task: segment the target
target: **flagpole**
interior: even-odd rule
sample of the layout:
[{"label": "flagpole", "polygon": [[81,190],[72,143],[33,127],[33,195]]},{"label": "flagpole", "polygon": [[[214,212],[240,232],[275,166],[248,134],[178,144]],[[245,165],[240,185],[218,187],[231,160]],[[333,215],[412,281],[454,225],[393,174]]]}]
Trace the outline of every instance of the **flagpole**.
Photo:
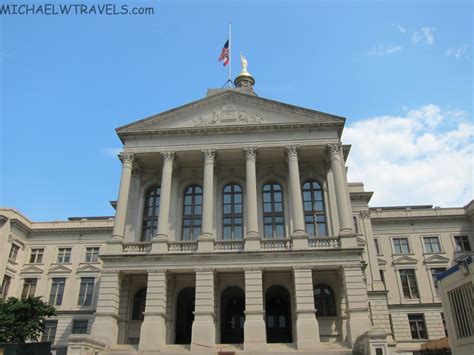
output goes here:
[{"label": "flagpole", "polygon": [[228,77],[228,82],[229,80],[232,84],[231,73],[232,61],[231,56],[232,52],[231,51],[231,22],[229,22],[229,60]]}]

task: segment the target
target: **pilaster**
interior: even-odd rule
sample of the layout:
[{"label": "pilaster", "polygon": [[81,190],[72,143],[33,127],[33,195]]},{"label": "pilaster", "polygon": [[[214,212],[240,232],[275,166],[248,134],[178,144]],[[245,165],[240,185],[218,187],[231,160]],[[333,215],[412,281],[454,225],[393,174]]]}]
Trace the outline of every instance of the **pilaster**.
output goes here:
[{"label": "pilaster", "polygon": [[210,269],[196,269],[196,293],[194,319],[192,327],[192,339],[191,350],[193,353],[201,351],[207,351],[215,345],[216,341],[215,303],[214,294],[215,296],[215,281],[214,270]]},{"label": "pilaster", "polygon": [[262,269],[256,268],[245,269],[245,312],[244,335],[244,351],[264,351],[266,348],[266,330],[264,318],[263,291]]}]

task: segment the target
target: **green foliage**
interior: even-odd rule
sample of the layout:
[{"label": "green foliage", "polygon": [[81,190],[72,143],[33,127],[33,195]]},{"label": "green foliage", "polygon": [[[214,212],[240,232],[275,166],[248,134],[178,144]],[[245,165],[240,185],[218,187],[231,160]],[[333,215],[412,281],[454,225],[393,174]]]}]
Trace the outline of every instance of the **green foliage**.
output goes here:
[{"label": "green foliage", "polygon": [[44,329],[45,317],[54,316],[56,312],[55,308],[43,302],[40,297],[30,297],[21,300],[10,296],[6,301],[0,298],[0,342],[15,343],[23,343],[28,340],[31,341],[37,341]]}]

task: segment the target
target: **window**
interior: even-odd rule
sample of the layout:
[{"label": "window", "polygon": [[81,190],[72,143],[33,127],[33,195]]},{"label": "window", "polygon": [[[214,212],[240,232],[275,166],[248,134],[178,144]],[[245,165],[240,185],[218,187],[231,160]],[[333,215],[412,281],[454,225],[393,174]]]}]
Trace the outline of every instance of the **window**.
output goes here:
[{"label": "window", "polygon": [[437,275],[447,270],[445,269],[447,268],[431,268],[430,270],[431,272],[434,288],[438,297],[439,297],[438,291],[439,293],[437,282]]},{"label": "window", "polygon": [[280,185],[275,183],[271,183],[263,186],[263,208],[264,230],[264,238],[276,238],[281,239],[285,237],[284,224],[283,197],[282,189]]},{"label": "window", "polygon": [[316,317],[333,317],[337,316],[335,301],[335,296],[333,290],[328,285],[324,284],[319,284],[314,287],[314,299],[316,311]]},{"label": "window", "polygon": [[359,234],[359,229],[358,218],[357,216],[353,216],[353,220],[354,230],[356,234]]},{"label": "window", "polygon": [[75,334],[87,334],[88,332],[88,320],[79,320],[75,319],[77,320],[73,320],[72,333]]},{"label": "window", "polygon": [[393,238],[393,241],[395,254],[408,254],[410,253],[410,249],[409,245],[408,240],[407,238]]},{"label": "window", "polygon": [[24,280],[23,290],[22,291],[22,299],[35,296],[35,291],[37,283],[37,279],[35,278],[28,278]]},{"label": "window", "polygon": [[309,236],[319,237],[323,237],[327,236],[327,231],[325,209],[322,189],[320,184],[315,181],[305,182],[303,186],[303,203],[305,219],[306,230]]},{"label": "window", "polygon": [[81,306],[90,306],[92,303],[92,298],[93,296],[95,279],[92,277],[82,277],[81,280],[78,305]]},{"label": "window", "polygon": [[456,252],[467,251],[471,251],[471,248],[468,237],[466,236],[454,236],[455,244],[455,250]]},{"label": "window", "polygon": [[20,248],[18,245],[12,243],[9,255],[9,261],[15,262]]},{"label": "window", "polygon": [[55,341],[56,332],[57,328],[57,320],[46,320],[44,324],[44,329],[41,341],[44,342],[50,342],[53,344]]},{"label": "window", "polygon": [[377,256],[378,255],[382,255],[380,248],[379,241],[378,239],[374,239],[375,248]]},{"label": "window", "polygon": [[194,240],[198,238],[201,233],[202,219],[202,187],[195,185],[188,187],[185,192],[184,196],[183,209],[183,219],[182,236],[182,240]]},{"label": "window", "polygon": [[441,312],[440,315],[441,317],[444,330],[445,336],[448,337],[448,331],[446,321],[444,316],[444,312]]},{"label": "window", "polygon": [[408,317],[410,329],[412,337],[412,339],[428,339],[427,336],[426,328],[423,314],[409,314]]},{"label": "window", "polygon": [[31,263],[42,263],[44,249],[40,248],[36,249],[31,249],[30,262]]},{"label": "window", "polygon": [[157,231],[158,218],[160,202],[160,196],[161,190],[160,186],[155,185],[148,189],[145,195],[142,226],[142,230],[141,241],[150,241],[156,233]]},{"label": "window", "polygon": [[143,288],[136,292],[133,301],[132,316],[132,320],[143,320],[144,318],[144,314],[146,302],[146,295],[147,289]]},{"label": "window", "polygon": [[457,339],[469,338],[474,334],[472,317],[473,311],[472,298],[473,300],[472,282],[468,282],[463,285],[456,288],[448,292],[449,303],[453,316],[456,334]]},{"label": "window", "polygon": [[86,253],[85,262],[88,262],[93,263],[98,262],[99,252],[99,247],[89,247],[87,248],[86,249]]},{"label": "window", "polygon": [[3,281],[2,284],[1,294],[1,298],[5,299],[7,297],[9,288],[10,286],[11,281],[11,277],[7,275],[4,275]]},{"label": "window", "polygon": [[243,239],[243,213],[242,190],[240,186],[236,184],[229,184],[224,187],[223,192],[223,234],[222,239],[226,240],[233,239]]},{"label": "window", "polygon": [[71,252],[71,248],[58,248],[58,255],[57,262],[60,263],[68,263],[70,262]]},{"label": "window", "polygon": [[61,305],[63,297],[66,278],[53,278],[50,295],[49,302],[49,304],[54,306],[57,305]]},{"label": "window", "polygon": [[414,269],[405,269],[399,271],[404,297],[408,299],[414,299],[419,298],[419,294],[418,291],[416,278],[415,271]]},{"label": "window", "polygon": [[438,237],[436,236],[428,236],[430,237],[425,237],[423,238],[424,242],[424,246],[426,254],[427,253],[437,253],[441,252],[441,249]]},{"label": "window", "polygon": [[380,274],[380,278],[385,288],[386,288],[386,286],[384,272],[383,270],[379,270]]}]

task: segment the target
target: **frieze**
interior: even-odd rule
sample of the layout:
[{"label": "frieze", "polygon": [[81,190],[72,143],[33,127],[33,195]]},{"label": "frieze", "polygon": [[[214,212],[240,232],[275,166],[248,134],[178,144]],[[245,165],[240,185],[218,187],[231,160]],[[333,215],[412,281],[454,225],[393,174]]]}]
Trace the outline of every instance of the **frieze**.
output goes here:
[{"label": "frieze", "polygon": [[216,125],[217,124],[256,124],[263,123],[264,119],[258,115],[250,114],[237,110],[235,105],[228,105],[219,110],[214,110],[209,114],[204,116],[200,116],[193,119],[193,123],[195,127]]}]

